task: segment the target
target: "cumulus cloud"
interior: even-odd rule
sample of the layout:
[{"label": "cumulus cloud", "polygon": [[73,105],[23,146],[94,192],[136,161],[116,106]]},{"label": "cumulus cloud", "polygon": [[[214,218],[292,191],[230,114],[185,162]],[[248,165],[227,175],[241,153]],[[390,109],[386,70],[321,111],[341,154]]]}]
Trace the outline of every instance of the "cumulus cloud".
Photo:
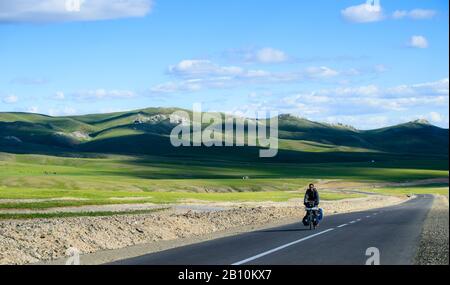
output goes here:
[{"label": "cumulus cloud", "polygon": [[2,0],[0,3],[0,23],[30,22],[34,23],[51,22],[89,21],[103,20],[134,17],[141,17],[147,15],[150,11],[152,7],[152,0]]},{"label": "cumulus cloud", "polygon": [[[187,60],[183,60],[176,64],[168,67],[168,74],[178,79],[155,85],[149,90],[153,93],[169,93],[189,91],[197,91],[210,88],[231,88],[248,84],[262,84],[299,82],[307,80],[329,80],[342,75],[340,72],[329,67],[324,66],[316,67],[310,67],[303,70],[296,70],[283,72],[279,71],[272,71],[260,69],[252,69],[236,66],[219,65],[209,60],[197,59],[191,59]],[[346,72],[342,73],[350,76],[356,75]]]},{"label": "cumulus cloud", "polygon": [[8,95],[3,98],[2,101],[7,104],[13,104],[18,102],[19,98],[15,95],[11,94],[12,95]]},{"label": "cumulus cloud", "polygon": [[418,8],[410,10],[397,10],[393,12],[391,16],[385,16],[384,12],[379,0],[367,0],[366,3],[346,8],[341,11],[341,14],[343,18],[350,22],[359,23],[366,23],[382,21],[382,20],[390,18],[397,20],[403,19],[420,20],[432,19],[437,15],[437,11],[430,9],[422,9]]},{"label": "cumulus cloud", "polygon": [[419,96],[417,95],[426,96],[447,96],[448,98],[449,92],[449,78],[445,78],[437,81],[408,85],[401,85],[394,87],[389,88],[385,91],[392,97],[399,96]]},{"label": "cumulus cloud", "polygon": [[407,18],[415,20],[418,20],[431,19],[436,16],[437,12],[438,11],[427,9],[414,9],[409,11],[405,10],[397,10],[393,13],[392,17],[395,19],[402,19]]},{"label": "cumulus cloud", "polygon": [[428,40],[423,36],[419,35],[415,35],[411,37],[408,43],[408,46],[413,48],[417,48],[424,49],[429,47],[429,45]]},{"label": "cumulus cloud", "polygon": [[200,60],[191,59],[187,60],[183,60],[177,64],[169,67],[169,73],[186,77],[201,76],[233,76],[242,74],[244,71],[242,68],[234,66],[220,66],[216,64],[209,60]]},{"label": "cumulus cloud", "polygon": [[434,123],[441,125],[448,121],[449,87],[449,79],[445,78],[437,81],[389,87],[383,87],[375,85],[369,85],[324,89],[307,92],[300,92],[282,97],[278,96],[266,97],[259,102],[254,97],[252,103],[254,107],[261,103],[263,108],[273,108],[281,113],[289,113],[319,121],[350,124],[365,129],[385,126],[389,124],[404,122],[403,117],[407,115],[410,120],[417,119],[417,114],[428,114],[423,117]]},{"label": "cumulus cloud", "polygon": [[354,6],[348,7],[342,10],[341,14],[346,20],[350,22],[361,23],[367,23],[380,21],[384,19],[383,9],[382,8],[379,0],[368,0],[366,3]]},{"label": "cumulus cloud", "polygon": [[309,77],[314,78],[327,78],[334,77],[339,75],[339,72],[335,70],[325,66],[320,66],[322,67],[310,67],[306,69],[306,73]]},{"label": "cumulus cloud", "polygon": [[185,92],[193,92],[208,89],[226,89],[238,87],[247,84],[259,83],[264,84],[269,80],[273,83],[276,83],[283,79],[281,75],[278,77],[275,75],[272,77],[264,75],[260,74],[247,74],[247,76],[234,76],[213,77],[195,78],[176,81],[170,81],[155,85],[151,87],[149,91],[153,94]]}]

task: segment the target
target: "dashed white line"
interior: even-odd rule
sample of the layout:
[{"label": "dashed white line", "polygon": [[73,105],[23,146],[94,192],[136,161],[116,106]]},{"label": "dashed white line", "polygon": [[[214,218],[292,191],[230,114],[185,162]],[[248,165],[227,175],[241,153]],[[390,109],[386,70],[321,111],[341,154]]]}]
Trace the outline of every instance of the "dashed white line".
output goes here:
[{"label": "dashed white line", "polygon": [[339,225],[338,228],[341,228],[348,225],[349,224],[341,224],[343,225]]},{"label": "dashed white line", "polygon": [[369,215],[367,216],[366,217],[366,218],[370,218],[370,215]]},{"label": "dashed white line", "polygon": [[360,218],[355,221],[361,221],[361,218]]},{"label": "dashed white line", "polygon": [[270,254],[288,247],[304,241],[315,237],[320,235],[331,231],[335,228],[331,228],[309,236],[303,238],[284,245],[278,247],[259,254],[249,258],[234,263],[231,265],[241,265],[249,262],[262,257]]},{"label": "dashed white line", "polygon": [[352,222],[348,222],[351,224],[356,223],[356,221],[350,221]]}]

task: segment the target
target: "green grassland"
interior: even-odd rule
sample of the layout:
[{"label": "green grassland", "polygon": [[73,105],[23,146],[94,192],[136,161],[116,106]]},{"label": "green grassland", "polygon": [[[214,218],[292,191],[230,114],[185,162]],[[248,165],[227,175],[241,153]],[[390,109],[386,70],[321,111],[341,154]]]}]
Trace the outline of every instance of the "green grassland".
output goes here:
[{"label": "green grassland", "polygon": [[[295,198],[301,198],[306,185],[319,179],[341,179],[347,181],[386,182],[387,181],[406,181],[422,179],[448,177],[448,171],[432,169],[410,169],[403,163],[387,164],[377,167],[361,163],[293,164],[267,163],[237,164],[212,161],[208,163],[191,161],[185,163],[167,158],[121,156],[115,155],[98,158],[73,158],[39,155],[11,154],[0,154],[0,199],[17,199],[18,201],[4,203],[0,202],[0,209],[43,209],[72,206],[140,203],[177,203],[192,200],[217,202],[232,201],[285,201]],[[332,200],[357,197],[362,195],[344,193],[322,192],[321,197],[325,200]],[[383,194],[408,193],[404,188],[374,189]],[[68,197],[76,200],[47,200],[22,203],[19,199],[67,199]],[[427,188],[427,193],[431,193],[437,189],[441,192],[440,188]]]},{"label": "green grassland", "polygon": [[[299,192],[289,192],[285,191],[271,192],[210,193],[171,192],[154,192],[140,193],[140,196],[136,196],[136,193],[124,192],[113,192],[97,191],[93,194],[86,191],[77,192],[73,191],[68,193],[65,191],[65,197],[79,197],[84,200],[52,200],[50,201],[44,200],[40,202],[22,202],[0,203],[0,209],[22,209],[39,210],[62,207],[71,207],[93,205],[124,204],[149,203],[161,204],[176,203],[191,201],[218,202],[261,202],[266,201],[281,202],[296,198],[303,198],[303,194]],[[354,198],[364,196],[360,194],[343,194],[339,193],[323,192],[320,197],[325,200],[338,200],[346,198]],[[49,191],[41,190],[34,190],[33,197],[49,197]],[[119,197],[137,197],[138,199],[119,201]],[[60,192],[53,191],[52,198],[62,198]],[[9,195],[6,192],[3,197],[16,197],[13,195]],[[30,191],[24,191],[26,194]]]},{"label": "green grassland", "polygon": [[448,185],[437,186],[429,185],[430,186],[424,185],[412,187],[385,187],[371,190],[372,192],[380,194],[389,195],[405,195],[426,194],[437,194],[447,196],[449,195],[449,189]]}]

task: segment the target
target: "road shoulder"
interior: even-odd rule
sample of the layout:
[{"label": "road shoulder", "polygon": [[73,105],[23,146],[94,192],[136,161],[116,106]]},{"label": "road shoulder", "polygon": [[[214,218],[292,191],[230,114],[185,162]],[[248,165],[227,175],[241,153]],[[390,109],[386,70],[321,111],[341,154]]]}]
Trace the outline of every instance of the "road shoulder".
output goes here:
[{"label": "road shoulder", "polygon": [[420,242],[416,258],[415,263],[419,265],[449,265],[449,201],[447,196],[437,195],[429,212],[425,220]]}]

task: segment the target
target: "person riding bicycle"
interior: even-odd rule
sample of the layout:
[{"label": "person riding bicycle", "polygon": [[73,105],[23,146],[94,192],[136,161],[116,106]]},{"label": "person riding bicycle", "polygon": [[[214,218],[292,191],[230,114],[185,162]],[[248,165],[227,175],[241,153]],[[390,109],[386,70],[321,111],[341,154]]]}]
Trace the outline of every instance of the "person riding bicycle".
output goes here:
[{"label": "person riding bicycle", "polygon": [[[304,200],[304,204],[306,208],[313,208],[318,207],[318,206],[320,202],[320,197],[318,192],[314,184],[311,183],[307,189],[305,193]],[[313,213],[317,218],[318,216],[318,220],[315,221],[316,226],[318,223],[322,218],[322,213],[320,209],[318,210],[314,210]],[[308,215],[307,215],[303,218],[303,222],[306,226],[307,222],[306,220]]]},{"label": "person riding bicycle", "polygon": [[304,200],[304,204],[305,206],[310,205],[312,205],[312,207],[316,207],[319,205],[320,201],[319,193],[315,187],[315,185],[311,183],[305,193]]}]

